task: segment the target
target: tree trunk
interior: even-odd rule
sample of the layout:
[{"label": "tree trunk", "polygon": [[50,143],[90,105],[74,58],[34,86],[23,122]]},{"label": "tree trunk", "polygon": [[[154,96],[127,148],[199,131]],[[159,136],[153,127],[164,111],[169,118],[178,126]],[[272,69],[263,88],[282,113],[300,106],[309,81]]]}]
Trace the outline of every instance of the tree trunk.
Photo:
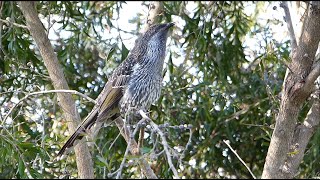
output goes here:
[{"label": "tree trunk", "polygon": [[[40,20],[36,11],[34,2],[24,1],[19,1],[18,4],[23,13],[24,17],[25,17],[27,26],[29,30],[39,49],[45,65],[47,69],[52,82],[55,89],[63,89],[68,90],[69,88],[63,72],[61,67],[58,61],[57,57],[47,36],[43,25]],[[78,125],[80,121],[80,116],[77,111],[74,101],[69,93],[58,93],[58,102],[64,114],[65,120],[68,124],[69,131],[74,132]],[[93,179],[94,175],[92,159],[88,148],[86,144],[80,144],[75,147],[76,160],[78,171],[79,178],[86,179]]]},{"label": "tree trunk", "polygon": [[[296,174],[304,153],[306,145],[319,123],[320,118],[319,109],[319,99],[315,100],[309,112],[309,114],[304,121],[303,125],[298,125],[298,117],[302,106],[306,101],[306,100],[315,89],[314,83],[320,73],[320,63],[314,64],[314,58],[319,45],[320,37],[319,28],[320,30],[320,14],[319,3],[314,1],[315,2],[310,2],[308,13],[304,19],[301,36],[296,47],[293,48],[291,55],[292,61],[289,65],[285,78],[282,91],[280,110],[276,120],[276,125],[272,136],[265,163],[262,178],[270,178],[274,179],[279,178],[293,178]],[[294,44],[295,37],[291,37],[291,43]],[[290,18],[286,18],[288,24],[288,20]]]}]

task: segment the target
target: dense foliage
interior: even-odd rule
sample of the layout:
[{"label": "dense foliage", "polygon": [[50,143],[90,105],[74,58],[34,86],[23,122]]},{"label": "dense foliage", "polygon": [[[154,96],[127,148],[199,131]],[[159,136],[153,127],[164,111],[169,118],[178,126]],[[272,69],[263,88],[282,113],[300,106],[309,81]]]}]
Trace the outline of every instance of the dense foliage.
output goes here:
[{"label": "dense foliage", "polygon": [[[261,24],[257,17],[263,8],[272,8],[278,4],[269,5],[265,2],[189,2],[163,2],[163,12],[160,17],[159,22],[175,21],[177,25],[169,39],[162,94],[160,100],[151,108],[153,120],[159,124],[169,123],[171,127],[165,129],[170,146],[183,150],[188,142],[190,133],[186,128],[174,128],[180,125],[192,125],[191,145],[184,152],[182,159],[174,158],[174,164],[178,167],[180,175],[189,178],[251,178],[251,174],[222,140],[227,140],[257,177],[261,176],[276,114],[279,106],[279,96],[286,68],[284,61],[288,60],[290,50],[288,40],[279,41],[273,38],[269,25],[283,22],[272,18],[265,24]],[[56,93],[51,93],[29,96],[6,117],[10,109],[21,99],[29,93],[54,89],[37,48],[27,29],[0,20],[0,102],[1,106],[0,145],[0,178],[60,178],[65,176],[78,177],[73,152],[64,160],[54,161],[55,156],[69,134],[60,108],[57,104]],[[127,22],[130,28],[118,25],[119,18],[127,15],[121,10],[126,2],[72,1],[54,2],[45,1],[36,3],[38,12],[61,64],[70,89],[83,93],[92,98],[96,98],[113,70],[127,55],[133,42],[137,37],[145,22],[146,12],[139,12]],[[126,145],[117,128],[111,126],[102,129],[93,147],[91,147],[96,178],[105,178],[119,167],[122,160]],[[320,168],[319,149],[319,131],[314,137],[301,165],[299,177],[306,178],[317,176]],[[25,20],[16,2],[1,2],[0,19],[24,25]],[[172,173],[163,154],[151,161],[156,174],[163,178],[172,178]],[[85,117],[94,105],[83,98],[73,94],[81,117]],[[129,156],[128,166],[124,168],[123,177],[139,177],[138,169],[133,156]],[[146,154],[151,152],[154,137],[148,133],[143,150]],[[254,49],[246,42],[249,38],[259,42]],[[256,10],[249,14],[245,10],[249,6]],[[142,2],[142,7],[148,11],[148,2]],[[130,37],[129,42],[122,37]],[[162,149],[155,149],[159,153]]]}]

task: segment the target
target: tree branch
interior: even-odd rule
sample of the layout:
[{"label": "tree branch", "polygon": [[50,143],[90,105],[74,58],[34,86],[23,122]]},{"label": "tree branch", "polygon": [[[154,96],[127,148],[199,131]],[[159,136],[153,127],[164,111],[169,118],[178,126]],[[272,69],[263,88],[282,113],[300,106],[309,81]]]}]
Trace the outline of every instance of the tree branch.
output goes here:
[{"label": "tree branch", "polygon": [[315,66],[311,71],[308,76],[307,76],[305,81],[306,83],[305,87],[309,89],[311,88],[311,87],[319,76],[320,76],[320,61],[318,61],[318,62]]},{"label": "tree branch", "polygon": [[117,174],[116,177],[116,179],[120,179],[121,177],[122,170],[125,164],[125,163],[128,153],[129,152],[132,141],[139,128],[139,126],[143,120],[142,120],[138,122],[136,127],[133,133],[132,133],[130,128],[127,128],[128,132],[128,137],[129,135],[127,146],[121,163],[120,166],[115,172],[111,173],[108,174],[109,177],[114,176],[112,175]]},{"label": "tree branch", "polygon": [[[130,140],[130,136],[129,129],[125,126],[123,121],[121,117],[120,117],[116,119],[115,122],[121,134],[124,138],[130,147],[129,151],[130,149],[131,154],[138,156],[140,156],[140,153],[139,148],[137,142],[133,139]],[[147,161],[142,157],[140,157],[139,159],[138,157],[138,162],[144,175],[149,179],[158,179],[156,175],[154,173]]]},{"label": "tree branch", "polygon": [[3,125],[6,121],[7,119],[13,111],[19,104],[25,100],[30,96],[41,94],[54,93],[70,93],[80,95],[80,96],[85,98],[89,100],[89,101],[94,103],[97,102],[86,95],[74,90],[50,90],[46,91],[43,91],[35,92],[28,94],[24,97],[19,100],[18,103],[17,103],[12,107],[11,108],[5,117],[2,123],[2,127]]},{"label": "tree branch", "polygon": [[[291,73],[287,71],[283,85],[281,103],[279,113],[276,119],[276,124],[272,136],[265,163],[262,178],[292,178],[295,176],[294,172],[289,169],[287,163],[290,161],[292,153],[292,148],[296,145],[291,143],[295,141],[293,138],[297,130],[296,128],[300,111],[303,105],[312,92],[311,84],[312,86],[315,79],[319,73],[319,64],[312,71],[313,61],[319,44],[320,38],[319,30],[320,28],[320,7],[318,2],[313,1],[310,6],[308,13],[304,19],[304,29],[301,35],[299,45],[291,55],[292,60],[291,65],[292,69]],[[298,166],[301,161],[295,160],[294,163],[290,166],[294,167]]]},{"label": "tree branch", "polygon": [[280,8],[281,6],[284,10],[285,14],[285,20],[287,24],[289,33],[290,33],[290,39],[293,51],[296,50],[297,46],[296,36],[295,35],[292,22],[290,12],[288,7],[288,3],[285,1],[284,1],[280,3]]},{"label": "tree branch", "polygon": [[147,20],[146,24],[144,28],[144,31],[146,31],[149,27],[157,22],[158,22],[159,17],[158,19],[158,17],[162,10],[162,2],[158,1],[151,1],[149,7],[148,15],[147,16]]},{"label": "tree branch", "polygon": [[230,149],[236,156],[240,161],[247,169],[254,179],[256,179],[256,177],[252,172],[248,166],[246,164],[237,153],[226,140],[223,140],[223,141]]},{"label": "tree branch", "polygon": [[174,175],[174,178],[179,179],[181,179],[180,178],[177,171],[172,162],[171,153],[169,151],[169,146],[166,140],[166,138],[163,132],[159,129],[158,125],[153,122],[141,109],[139,112],[144,120],[145,119],[146,119],[159,135],[160,135],[164,150],[166,154],[168,163],[170,168],[172,171]]},{"label": "tree branch", "polygon": [[290,149],[290,154],[288,158],[287,162],[284,168],[287,171],[292,174],[297,174],[300,162],[301,162],[304,156],[304,153],[310,139],[319,126],[320,118],[320,101],[318,98],[313,104],[311,108],[308,113],[308,114],[303,123],[303,124],[297,126],[294,134],[293,141],[293,142]]},{"label": "tree branch", "polygon": [[[52,81],[53,85],[56,90],[60,89],[64,89],[68,90],[69,88],[63,72],[56,55],[43,27],[44,27],[39,18],[36,10],[34,2],[23,1],[19,1],[18,4],[26,20],[26,23],[29,30],[39,49],[45,65],[48,70],[49,75]],[[58,102],[64,113],[64,116],[68,123],[69,132],[73,132],[77,127],[80,122],[80,116],[76,109],[75,103],[70,94],[66,93],[59,93],[58,96],[59,102]],[[86,144],[80,144],[75,147],[76,160],[78,169],[78,174],[80,178],[86,179],[90,178],[94,178],[93,167],[92,159],[88,148]]]},{"label": "tree branch", "polygon": [[23,28],[28,30],[28,27],[24,25],[18,24],[7,20],[1,19],[0,20],[0,21],[6,23],[8,26],[13,25],[18,27]]}]

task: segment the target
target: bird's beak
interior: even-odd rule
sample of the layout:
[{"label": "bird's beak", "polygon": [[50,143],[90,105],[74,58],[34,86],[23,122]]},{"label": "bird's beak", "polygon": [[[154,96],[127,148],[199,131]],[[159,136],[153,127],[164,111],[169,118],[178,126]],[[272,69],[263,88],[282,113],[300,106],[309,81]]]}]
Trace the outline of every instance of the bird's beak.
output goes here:
[{"label": "bird's beak", "polygon": [[166,28],[169,28],[175,25],[175,23],[174,22],[170,22],[169,24],[168,22]]}]

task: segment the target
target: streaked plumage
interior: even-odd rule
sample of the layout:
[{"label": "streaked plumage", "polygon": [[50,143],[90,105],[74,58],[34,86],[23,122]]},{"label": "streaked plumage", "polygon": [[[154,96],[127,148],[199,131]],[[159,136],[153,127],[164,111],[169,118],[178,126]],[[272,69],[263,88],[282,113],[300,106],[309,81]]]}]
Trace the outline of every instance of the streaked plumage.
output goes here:
[{"label": "streaked plumage", "polygon": [[128,118],[127,114],[132,111],[135,115],[138,109],[148,110],[151,104],[155,102],[159,98],[161,90],[162,74],[163,65],[165,56],[167,35],[169,28],[173,26],[173,23],[168,23],[164,24],[159,24],[151,26],[144,34],[137,39],[134,47],[130,52],[128,56],[114,71],[100,94],[97,98],[97,103],[92,110],[77,129],[67,141],[58,154],[58,156],[62,155],[66,149],[72,147],[76,139],[81,139],[93,125],[97,124],[108,123],[120,116],[127,119]]}]

